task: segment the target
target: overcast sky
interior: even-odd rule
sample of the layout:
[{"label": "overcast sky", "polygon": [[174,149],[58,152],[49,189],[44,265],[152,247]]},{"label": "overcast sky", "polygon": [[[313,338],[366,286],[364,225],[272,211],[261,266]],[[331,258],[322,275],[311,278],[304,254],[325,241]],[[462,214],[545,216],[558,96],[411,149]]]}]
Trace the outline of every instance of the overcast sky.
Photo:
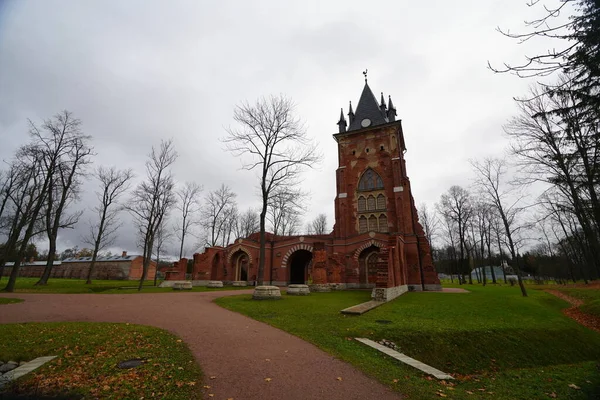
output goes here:
[{"label": "overcast sky", "polygon": [[[501,127],[517,111],[512,97],[524,95],[530,82],[508,75],[496,75],[487,68],[488,59],[494,65],[522,60],[524,54],[546,50],[547,43],[532,42],[520,45],[496,32],[495,27],[522,30],[523,21],[541,13],[526,6],[526,0],[388,1],[384,2],[344,1],[134,1],[0,0],[0,158],[9,160],[16,147],[27,140],[27,118],[38,122],[66,108],[83,121],[84,131],[94,137],[95,164],[134,169],[141,179],[149,149],[163,138],[173,138],[179,158],[173,170],[178,182],[195,181],[203,185],[205,193],[227,183],[238,195],[239,210],[258,205],[255,173],[240,170],[241,162],[223,149],[224,128],[231,124],[234,105],[264,95],[284,93],[296,102],[298,115],[307,123],[309,133],[318,143],[325,159],[319,169],[306,173],[305,187],[311,194],[306,221],[323,212],[332,228],[337,154],[333,137],[341,106],[346,112],[349,99],[356,105],[364,84],[362,70],[369,68],[369,84],[375,94],[391,95],[403,125],[407,147],[407,166],[416,203],[434,204],[452,184],[470,185],[472,176],[468,159],[504,154],[507,142]],[[59,251],[81,244],[80,237],[87,229],[85,216],[77,228],[60,234]],[[124,226],[114,251],[138,252],[130,225]],[[78,207],[82,209],[94,206],[94,182],[90,182]]]}]

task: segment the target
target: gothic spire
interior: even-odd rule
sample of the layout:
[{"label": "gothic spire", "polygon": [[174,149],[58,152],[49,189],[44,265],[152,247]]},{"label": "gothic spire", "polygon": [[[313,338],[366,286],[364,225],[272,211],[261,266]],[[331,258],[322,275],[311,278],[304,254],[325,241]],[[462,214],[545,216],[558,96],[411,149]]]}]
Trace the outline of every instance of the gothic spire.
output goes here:
[{"label": "gothic spire", "polygon": [[380,110],[384,113],[386,113],[386,106],[384,98],[383,92],[381,92],[381,97],[380,106],[379,104]]},{"label": "gothic spire", "polygon": [[351,100],[349,103],[349,114],[348,112],[349,120],[350,124],[352,124],[355,118],[355,115],[352,107]]},{"label": "gothic spire", "polygon": [[394,106],[390,94],[389,98],[387,115],[390,122],[396,121],[395,120],[395,118],[397,114],[396,109]]},{"label": "gothic spire", "polygon": [[343,112],[343,108],[341,108],[340,119],[337,124],[339,127],[339,133],[347,132],[346,131],[347,123]]}]

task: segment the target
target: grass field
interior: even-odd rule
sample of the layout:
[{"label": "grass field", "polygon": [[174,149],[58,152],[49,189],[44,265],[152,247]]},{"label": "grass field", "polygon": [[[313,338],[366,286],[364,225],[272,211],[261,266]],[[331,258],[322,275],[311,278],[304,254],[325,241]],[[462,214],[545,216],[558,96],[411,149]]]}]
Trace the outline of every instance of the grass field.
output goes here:
[{"label": "grass field", "polygon": [[22,299],[14,298],[4,298],[0,297],[0,305],[4,304],[8,304],[17,303],[24,301]]},{"label": "grass field", "polygon": [[[90,293],[119,294],[138,293],[138,281],[110,280],[94,280],[91,285],[86,285],[85,280],[73,279],[62,279],[58,278],[49,280],[47,285],[43,286],[35,286],[35,283],[40,279],[36,278],[18,278],[16,284],[15,293],[56,293],[71,294]],[[142,291],[144,293],[171,293],[176,292],[171,288],[161,288],[153,286],[153,282],[149,281],[144,284]],[[224,288],[217,288],[195,287],[191,290],[186,290],[182,292],[188,292],[192,291],[197,292],[221,290],[231,290],[246,289],[242,287],[227,286]],[[0,282],[0,289],[4,288],[8,280],[4,276]]]},{"label": "grass field", "polygon": [[[536,399],[551,398],[586,399],[600,397],[600,375],[598,371],[600,356],[600,335],[563,316],[560,310],[568,306],[566,302],[541,291],[531,290],[528,298],[521,297],[518,287],[487,287],[462,285],[472,293],[463,294],[443,293],[409,293],[359,317],[345,316],[339,313],[340,309],[369,300],[369,291],[315,293],[305,297],[286,297],[281,302],[253,302],[248,295],[219,298],[218,304],[287,331],[354,365],[410,398],[423,399],[441,397],[460,399]],[[403,353],[451,374],[457,378],[455,382],[440,382],[352,340],[356,337],[366,337],[376,340],[387,339],[397,344]]]},{"label": "grass field", "polygon": [[[201,398],[201,372],[187,346],[175,336],[165,331],[151,327],[127,324],[99,323],[28,323],[0,325],[0,360],[28,361],[41,356],[56,355],[58,358],[0,390],[0,398],[12,398],[19,395],[37,398],[44,396],[74,399],[79,398],[125,399],[154,398],[185,399]],[[131,359],[142,359],[146,361],[140,366],[132,369],[117,369],[117,363]]]}]

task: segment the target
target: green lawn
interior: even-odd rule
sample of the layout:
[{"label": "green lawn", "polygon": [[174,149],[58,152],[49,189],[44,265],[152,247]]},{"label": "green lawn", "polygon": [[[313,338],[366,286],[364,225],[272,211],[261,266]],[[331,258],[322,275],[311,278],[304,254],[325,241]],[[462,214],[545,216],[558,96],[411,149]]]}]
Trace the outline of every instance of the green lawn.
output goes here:
[{"label": "green lawn", "polygon": [[8,304],[17,303],[24,301],[22,299],[14,298],[4,298],[0,297],[0,305],[4,304]]},{"label": "green lawn", "polygon": [[[600,335],[564,317],[560,311],[567,303],[544,292],[531,290],[528,298],[521,297],[518,287],[462,285],[472,293],[463,294],[443,293],[409,293],[361,316],[345,316],[339,313],[340,309],[369,300],[370,293],[366,291],[315,293],[305,297],[284,297],[284,301],[252,301],[248,295],[220,298],[215,301],[221,305],[290,332],[349,362],[410,398],[424,399],[438,396],[459,399],[529,399],[550,398],[589,399],[600,395],[600,375],[598,371],[600,356]],[[355,341],[354,337],[366,337],[376,340],[387,339],[396,343],[405,354],[452,374],[458,379],[452,384],[431,380],[419,372]]]},{"label": "green lawn", "polygon": [[[97,323],[28,323],[0,325],[0,360],[27,361],[40,356],[56,355],[58,358],[0,390],[0,398],[12,398],[11,396],[28,395],[32,398],[59,396],[70,399],[77,398],[136,399],[145,398],[192,399],[201,398],[201,372],[186,344],[170,333],[156,328],[129,324]],[[146,361],[140,366],[132,369],[117,369],[117,363],[130,359],[142,359]]]},{"label": "green lawn", "polygon": [[[52,293],[73,294],[90,293],[119,294],[138,293],[137,287],[140,281],[110,280],[94,280],[91,285],[86,285],[85,280],[75,279],[66,279],[58,278],[49,280],[47,285],[43,286],[35,286],[35,283],[40,279],[36,278],[18,278],[16,284],[15,293]],[[162,293],[166,292],[170,293],[175,292],[172,288],[164,288],[154,287],[152,280],[144,283],[142,293]],[[227,287],[217,289],[202,287],[195,287],[191,290],[185,290],[180,292],[199,292],[221,290],[231,290],[246,289],[242,287],[225,286]],[[8,279],[4,276],[0,282],[0,291],[6,284]]]}]

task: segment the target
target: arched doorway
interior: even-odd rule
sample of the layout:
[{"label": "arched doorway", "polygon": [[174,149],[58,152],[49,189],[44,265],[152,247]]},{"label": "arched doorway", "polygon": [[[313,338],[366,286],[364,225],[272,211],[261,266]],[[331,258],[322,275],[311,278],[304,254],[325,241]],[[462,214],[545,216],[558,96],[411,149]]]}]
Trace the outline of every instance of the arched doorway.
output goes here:
[{"label": "arched doorway", "polygon": [[308,267],[312,259],[312,252],[305,250],[298,250],[291,255],[289,262],[289,284],[305,284],[308,278]]},{"label": "arched doorway", "polygon": [[376,283],[377,275],[377,264],[379,257],[379,248],[373,245],[372,245],[362,251],[359,256],[359,282],[364,285],[368,287],[374,287]]},{"label": "arched doorway", "polygon": [[233,273],[234,271],[233,280],[236,281],[248,281],[249,263],[249,258],[247,254],[242,251],[238,251],[233,255],[232,259]]}]

